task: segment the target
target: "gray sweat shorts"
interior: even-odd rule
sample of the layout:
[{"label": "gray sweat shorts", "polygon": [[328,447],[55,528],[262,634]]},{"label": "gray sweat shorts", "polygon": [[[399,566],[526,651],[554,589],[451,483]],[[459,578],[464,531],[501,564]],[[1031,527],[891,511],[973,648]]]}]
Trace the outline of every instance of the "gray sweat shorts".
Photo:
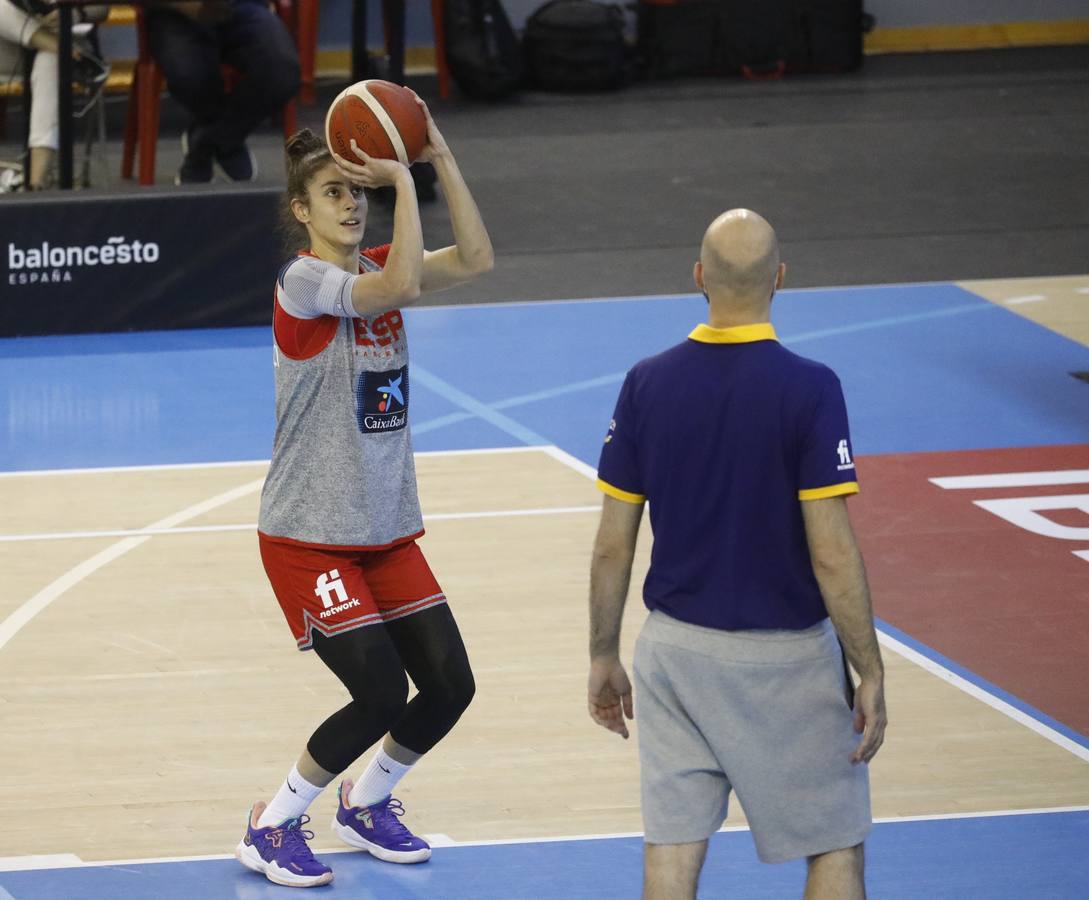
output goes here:
[{"label": "gray sweat shorts", "polygon": [[867,765],[852,765],[848,758],[860,739],[853,729],[841,649],[830,620],[804,631],[725,631],[686,624],[656,611],[649,615],[637,642],[633,667],[641,769],[642,808],[646,841],[657,845],[704,841],[725,822],[730,791],[735,790],[748,820],[761,861],[781,862],[854,846],[865,840],[872,826]]}]

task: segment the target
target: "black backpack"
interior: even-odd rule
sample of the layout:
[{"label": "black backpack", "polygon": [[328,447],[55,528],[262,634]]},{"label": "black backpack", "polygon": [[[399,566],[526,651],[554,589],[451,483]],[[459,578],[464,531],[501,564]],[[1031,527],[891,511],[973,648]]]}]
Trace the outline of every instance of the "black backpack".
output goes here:
[{"label": "black backpack", "polygon": [[620,7],[584,0],[551,0],[531,15],[526,23],[524,43],[529,70],[535,85],[547,90],[571,91],[611,89],[620,86],[626,78],[628,54],[624,36],[624,16]]},{"label": "black backpack", "polygon": [[522,50],[511,24],[499,0],[445,0],[444,21],[445,51],[451,75],[461,90],[469,97],[491,100],[501,98],[515,91],[522,81],[524,66]]}]

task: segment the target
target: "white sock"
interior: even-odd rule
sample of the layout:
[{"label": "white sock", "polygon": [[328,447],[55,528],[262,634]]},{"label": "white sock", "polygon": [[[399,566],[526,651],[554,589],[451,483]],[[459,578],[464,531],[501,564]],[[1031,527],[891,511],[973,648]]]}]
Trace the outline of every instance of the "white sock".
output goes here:
[{"label": "white sock", "polygon": [[286,780],[260,817],[257,826],[262,828],[280,825],[284,821],[301,816],[324,789],[308,782],[299,774],[297,767],[293,767]]},{"label": "white sock", "polygon": [[393,789],[403,776],[409,772],[412,766],[400,763],[393,759],[380,747],[372,760],[353,787],[349,795],[349,802],[353,807],[371,806],[383,800],[392,793]]}]

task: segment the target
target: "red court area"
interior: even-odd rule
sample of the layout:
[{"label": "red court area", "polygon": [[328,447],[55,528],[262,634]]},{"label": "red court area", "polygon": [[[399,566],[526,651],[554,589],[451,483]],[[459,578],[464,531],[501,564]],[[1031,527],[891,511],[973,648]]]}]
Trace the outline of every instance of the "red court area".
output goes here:
[{"label": "red court area", "polygon": [[[877,616],[1083,735],[1089,736],[1089,444],[976,451],[882,455],[862,458],[858,463],[862,493],[851,502],[852,516],[867,563]],[[990,476],[983,485],[964,476]]]}]

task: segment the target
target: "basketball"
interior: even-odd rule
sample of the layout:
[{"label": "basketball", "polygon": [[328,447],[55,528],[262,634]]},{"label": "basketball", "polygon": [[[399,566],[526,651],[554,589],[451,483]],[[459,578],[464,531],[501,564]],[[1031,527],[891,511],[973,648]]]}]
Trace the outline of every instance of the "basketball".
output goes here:
[{"label": "basketball", "polygon": [[425,116],[411,91],[388,81],[371,79],[355,83],[340,93],[330,105],[325,124],[327,143],[333,152],[350,161],[358,161],[349,142],[354,138],[359,149],[373,157],[399,161],[408,166],[417,159],[427,142],[427,125]]}]

